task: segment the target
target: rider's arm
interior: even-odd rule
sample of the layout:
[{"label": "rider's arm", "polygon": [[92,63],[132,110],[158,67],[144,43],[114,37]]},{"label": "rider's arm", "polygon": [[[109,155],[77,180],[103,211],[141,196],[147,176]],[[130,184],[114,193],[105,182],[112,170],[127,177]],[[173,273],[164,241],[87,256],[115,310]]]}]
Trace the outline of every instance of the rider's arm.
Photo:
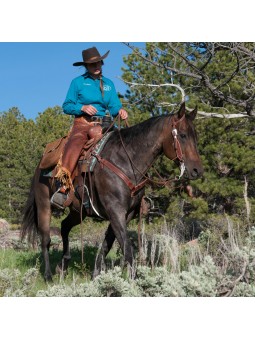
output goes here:
[{"label": "rider's arm", "polygon": [[72,81],[66,96],[66,98],[62,106],[64,113],[72,115],[80,115],[84,112],[80,109],[82,109],[83,104],[79,103],[78,100],[79,87],[78,85],[77,78]]}]

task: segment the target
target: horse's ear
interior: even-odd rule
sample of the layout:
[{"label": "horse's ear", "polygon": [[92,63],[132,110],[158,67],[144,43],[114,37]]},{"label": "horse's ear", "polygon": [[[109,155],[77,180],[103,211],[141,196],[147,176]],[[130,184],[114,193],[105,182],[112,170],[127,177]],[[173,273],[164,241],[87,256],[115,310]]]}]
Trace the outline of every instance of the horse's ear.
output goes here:
[{"label": "horse's ear", "polygon": [[197,105],[194,110],[189,113],[189,116],[192,121],[194,120],[197,114]]},{"label": "horse's ear", "polygon": [[178,115],[178,117],[179,119],[183,117],[184,114],[185,116],[185,103],[184,101],[181,105],[177,115]]}]

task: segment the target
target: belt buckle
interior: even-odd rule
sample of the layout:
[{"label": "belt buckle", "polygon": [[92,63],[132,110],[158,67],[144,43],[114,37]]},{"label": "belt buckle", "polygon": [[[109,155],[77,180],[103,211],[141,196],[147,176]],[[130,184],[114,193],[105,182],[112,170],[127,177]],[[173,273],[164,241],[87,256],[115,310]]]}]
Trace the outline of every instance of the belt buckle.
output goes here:
[{"label": "belt buckle", "polygon": [[92,122],[96,123],[100,123],[101,125],[102,121],[102,118],[96,117],[97,116],[92,116],[91,119]]}]

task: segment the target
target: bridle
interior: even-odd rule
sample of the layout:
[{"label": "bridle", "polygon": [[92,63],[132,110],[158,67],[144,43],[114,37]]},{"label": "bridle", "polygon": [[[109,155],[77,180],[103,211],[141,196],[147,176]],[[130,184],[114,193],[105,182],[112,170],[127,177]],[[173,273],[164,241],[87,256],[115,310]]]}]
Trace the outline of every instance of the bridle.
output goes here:
[{"label": "bridle", "polygon": [[186,168],[185,167],[183,154],[181,146],[179,141],[177,137],[178,135],[178,131],[176,127],[176,125],[182,121],[184,119],[185,115],[184,115],[178,120],[173,122],[172,125],[173,126],[172,133],[173,138],[174,142],[174,148],[176,153],[176,157],[170,160],[176,161],[174,160],[178,159],[180,167],[180,175],[175,178],[179,180],[182,177],[184,173]]}]

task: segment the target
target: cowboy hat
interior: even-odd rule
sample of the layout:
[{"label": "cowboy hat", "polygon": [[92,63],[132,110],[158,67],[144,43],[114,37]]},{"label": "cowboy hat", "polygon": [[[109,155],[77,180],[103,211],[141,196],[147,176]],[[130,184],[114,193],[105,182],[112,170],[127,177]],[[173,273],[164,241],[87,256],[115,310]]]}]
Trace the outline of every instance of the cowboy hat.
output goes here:
[{"label": "cowboy hat", "polygon": [[88,63],[95,63],[99,61],[101,61],[107,57],[110,51],[109,51],[105,54],[102,56],[101,57],[96,47],[93,47],[82,51],[83,62],[77,62],[73,63],[73,66],[79,66],[84,65]]}]

